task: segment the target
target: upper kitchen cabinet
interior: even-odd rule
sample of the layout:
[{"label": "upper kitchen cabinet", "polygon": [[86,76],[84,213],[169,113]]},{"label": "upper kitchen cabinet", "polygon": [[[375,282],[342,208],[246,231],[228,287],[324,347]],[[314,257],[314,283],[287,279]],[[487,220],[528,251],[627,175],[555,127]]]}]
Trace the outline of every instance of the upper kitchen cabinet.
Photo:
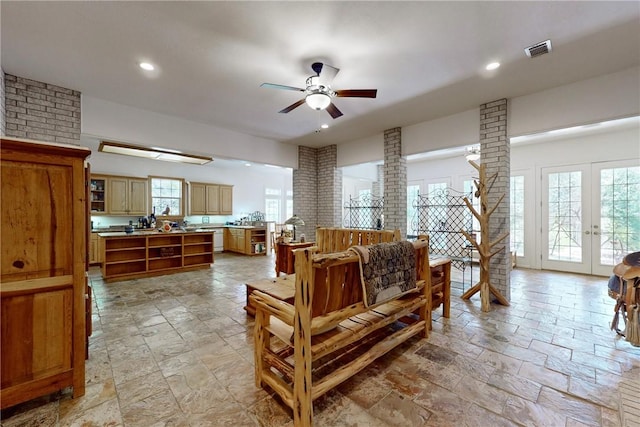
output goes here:
[{"label": "upper kitchen cabinet", "polygon": [[233,199],[232,195],[233,191],[233,186],[220,185],[220,214],[225,215],[232,215],[233,203]]},{"label": "upper kitchen cabinet", "polygon": [[109,214],[114,215],[147,215],[148,187],[148,180],[139,178],[121,177],[112,176],[108,178],[107,187],[107,209]]},{"label": "upper kitchen cabinet", "polygon": [[190,206],[189,215],[232,215],[232,195],[233,187],[227,185],[200,183],[190,182],[189,187]]},{"label": "upper kitchen cabinet", "polygon": [[89,191],[90,208],[91,214],[105,214],[107,209],[106,204],[106,188],[107,178],[100,176],[92,175],[90,181],[90,193]]}]

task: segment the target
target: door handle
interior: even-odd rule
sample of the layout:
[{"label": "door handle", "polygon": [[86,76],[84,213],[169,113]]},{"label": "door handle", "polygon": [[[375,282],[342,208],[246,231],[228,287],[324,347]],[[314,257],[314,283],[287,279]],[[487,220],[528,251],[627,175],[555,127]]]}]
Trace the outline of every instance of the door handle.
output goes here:
[{"label": "door handle", "polygon": [[594,230],[593,235],[600,235],[600,233],[596,231],[595,232]]},{"label": "door handle", "polygon": [[589,235],[590,233],[591,235],[591,232],[587,230],[586,232],[585,230],[585,234]]}]

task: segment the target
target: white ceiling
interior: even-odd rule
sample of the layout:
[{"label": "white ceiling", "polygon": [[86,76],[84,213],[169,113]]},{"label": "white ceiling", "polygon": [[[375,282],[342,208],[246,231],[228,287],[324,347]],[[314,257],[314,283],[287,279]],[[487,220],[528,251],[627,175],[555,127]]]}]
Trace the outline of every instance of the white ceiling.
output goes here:
[{"label": "white ceiling", "polygon": [[[566,2],[360,2],[321,1],[317,2],[55,2],[1,1],[1,62],[4,72],[74,89],[93,97],[289,143],[317,146],[339,143],[377,134],[391,127],[404,126],[467,110],[494,99],[510,98],[640,65],[640,2]],[[316,112],[303,105],[286,115],[277,112],[301,98],[298,92],[260,88],[263,82],[301,87],[312,71],[309,65],[318,60],[342,69],[333,82],[334,89],[378,88],[378,99],[338,98],[334,103],[345,115],[333,121],[325,111]],[[554,52],[534,59],[526,58],[523,48],[551,38]],[[138,68],[139,61],[152,61],[158,69],[149,75]],[[503,65],[494,72],[484,72],[484,64],[499,60]],[[332,126],[327,130],[314,132],[325,122]]]}]

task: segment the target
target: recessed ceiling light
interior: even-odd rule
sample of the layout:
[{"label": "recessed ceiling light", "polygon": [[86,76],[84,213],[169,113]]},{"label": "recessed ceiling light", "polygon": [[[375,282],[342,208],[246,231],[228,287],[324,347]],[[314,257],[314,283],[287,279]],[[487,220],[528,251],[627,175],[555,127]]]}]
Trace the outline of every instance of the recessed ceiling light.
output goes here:
[{"label": "recessed ceiling light", "polygon": [[155,68],[156,67],[152,64],[147,62],[142,62],[138,65],[144,70],[149,71],[153,71]]},{"label": "recessed ceiling light", "polygon": [[485,69],[489,71],[492,70],[494,70],[500,67],[500,63],[498,62],[493,62],[486,65]]},{"label": "recessed ceiling light", "polygon": [[326,129],[330,126],[327,124],[322,124],[321,127],[322,129]]},{"label": "recessed ceiling light", "polygon": [[245,163],[245,166],[249,167],[252,165],[249,163]]}]

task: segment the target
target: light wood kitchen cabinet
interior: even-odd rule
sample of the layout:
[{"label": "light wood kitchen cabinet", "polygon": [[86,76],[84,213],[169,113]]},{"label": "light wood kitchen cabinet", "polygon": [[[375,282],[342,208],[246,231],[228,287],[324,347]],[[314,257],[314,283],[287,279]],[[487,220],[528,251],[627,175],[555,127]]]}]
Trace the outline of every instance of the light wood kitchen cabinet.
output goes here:
[{"label": "light wood kitchen cabinet", "polygon": [[189,211],[189,215],[232,215],[232,198],[233,186],[192,182],[189,185],[190,206]]},{"label": "light wood kitchen cabinet", "polygon": [[208,268],[214,261],[213,232],[186,232],[154,233],[134,232],[130,234],[120,233],[104,233],[101,238],[104,242],[102,249],[104,261],[102,267],[102,273],[104,280],[108,281],[129,279],[137,277],[145,277],[203,268]]},{"label": "light wood kitchen cabinet", "polygon": [[86,174],[84,161],[91,154],[90,150],[81,147],[29,142],[3,137],[0,142],[0,183],[2,198],[0,209],[0,220],[3,225],[0,230],[1,251],[0,262],[0,311],[2,315],[0,325],[1,409],[73,386],[73,397],[83,396],[85,390],[85,361],[88,325],[85,301],[88,291],[85,273],[87,257],[89,178]]},{"label": "light wood kitchen cabinet", "polygon": [[107,177],[99,176],[95,175],[91,175],[90,184],[89,198],[90,202],[90,210],[93,215],[105,214],[107,209],[106,200],[106,196],[107,192],[106,188],[107,182]]},{"label": "light wood kitchen cabinet", "polygon": [[267,251],[266,235],[267,236],[266,228],[234,228],[230,227],[225,229],[225,234],[224,247],[225,251],[230,251],[240,253],[247,255],[266,255]]},{"label": "light wood kitchen cabinet", "polygon": [[102,258],[103,254],[102,250],[103,239],[100,238],[97,233],[91,233],[90,245],[89,249],[89,260],[90,264],[96,264],[104,262]]},{"label": "light wood kitchen cabinet", "polygon": [[109,177],[107,184],[108,193],[107,198],[108,213],[112,215],[147,215],[148,187],[148,179],[124,177]]},{"label": "light wood kitchen cabinet", "polygon": [[233,191],[233,187],[225,185],[220,185],[220,205],[219,207],[221,215],[232,215],[233,206],[233,197],[232,195]]}]

